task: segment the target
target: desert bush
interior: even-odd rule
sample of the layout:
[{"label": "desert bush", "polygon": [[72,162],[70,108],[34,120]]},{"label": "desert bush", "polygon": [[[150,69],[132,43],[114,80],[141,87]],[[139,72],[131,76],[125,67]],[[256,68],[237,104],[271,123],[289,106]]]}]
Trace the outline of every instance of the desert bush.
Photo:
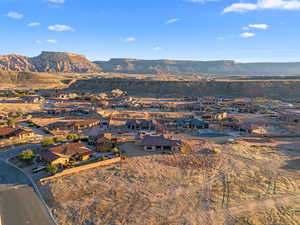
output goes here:
[{"label": "desert bush", "polygon": [[77,140],[81,138],[76,134],[68,134],[67,136],[67,140]]},{"label": "desert bush", "polygon": [[188,153],[192,152],[192,148],[191,147],[188,143],[184,142],[182,142],[181,147],[181,152],[184,153]]},{"label": "desert bush", "polygon": [[46,167],[46,171],[51,174],[53,175],[58,172],[58,167],[54,165],[48,164]]},{"label": "desert bush", "polygon": [[55,143],[55,142],[53,138],[44,138],[41,142],[42,146],[47,146],[56,144]]},{"label": "desert bush", "polygon": [[19,157],[20,159],[21,160],[26,162],[30,162],[34,159],[35,155],[33,151],[29,149],[27,150],[22,151]]}]

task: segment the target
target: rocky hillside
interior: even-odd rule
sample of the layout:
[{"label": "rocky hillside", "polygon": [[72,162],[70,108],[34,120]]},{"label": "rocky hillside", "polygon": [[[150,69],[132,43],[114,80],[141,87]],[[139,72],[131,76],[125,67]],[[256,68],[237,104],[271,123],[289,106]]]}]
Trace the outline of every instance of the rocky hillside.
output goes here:
[{"label": "rocky hillside", "polygon": [[24,56],[12,55],[7,55],[3,56],[0,56],[0,70],[9,71],[36,71],[35,65],[31,63],[29,58]]},{"label": "rocky hillside", "polygon": [[169,60],[145,60],[122,58],[117,58],[106,61],[98,61],[92,62],[85,58],[84,56],[71,53],[57,52],[43,52],[38,56],[30,58],[24,56],[12,55],[0,56],[0,69],[7,71],[17,71],[46,72],[57,73],[55,72],[72,73],[83,73],[106,72],[133,74],[178,75],[215,75],[219,76],[242,75],[268,75],[266,76],[275,75],[300,75],[300,63],[238,63],[231,60],[209,61]]},{"label": "rocky hillside", "polygon": [[40,72],[63,72],[67,73],[72,72],[78,73],[93,72],[100,72],[101,68],[95,64],[86,59],[84,55],[78,55],[70,53],[50,52],[42,52],[39,56],[31,58],[30,59],[31,63],[35,66],[37,71]]},{"label": "rocky hillside", "polygon": [[100,72],[101,68],[88,60],[83,56],[70,53],[54,52],[43,52],[38,56],[30,58],[24,56],[12,55],[0,56],[0,70],[9,71],[14,71],[21,72],[19,71],[42,72],[50,72],[54,73],[58,72],[71,73]]}]

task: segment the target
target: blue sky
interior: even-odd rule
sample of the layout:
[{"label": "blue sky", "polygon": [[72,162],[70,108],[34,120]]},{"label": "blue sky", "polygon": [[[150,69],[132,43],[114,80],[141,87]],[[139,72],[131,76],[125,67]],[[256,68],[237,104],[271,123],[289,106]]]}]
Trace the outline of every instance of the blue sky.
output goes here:
[{"label": "blue sky", "polygon": [[18,54],[30,56],[38,55],[42,51],[61,51],[72,52],[86,55],[90,60],[105,60],[112,58],[124,57],[150,59],[183,59],[204,60],[231,59],[239,61],[300,61],[300,0],[177,0],[35,0],[0,0],[0,43],[0,54]]}]

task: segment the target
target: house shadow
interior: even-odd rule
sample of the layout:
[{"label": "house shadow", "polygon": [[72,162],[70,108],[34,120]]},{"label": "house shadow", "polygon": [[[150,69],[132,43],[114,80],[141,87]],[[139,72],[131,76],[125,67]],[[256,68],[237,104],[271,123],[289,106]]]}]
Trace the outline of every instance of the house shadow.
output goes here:
[{"label": "house shadow", "polygon": [[287,160],[286,163],[288,163],[284,166],[280,168],[282,169],[291,170],[300,170],[300,157],[299,159]]}]

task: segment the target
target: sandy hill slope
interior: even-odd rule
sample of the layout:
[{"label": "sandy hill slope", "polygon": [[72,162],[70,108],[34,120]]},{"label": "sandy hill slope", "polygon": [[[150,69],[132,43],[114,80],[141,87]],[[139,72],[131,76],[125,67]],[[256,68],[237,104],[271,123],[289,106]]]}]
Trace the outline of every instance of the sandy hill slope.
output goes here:
[{"label": "sandy hill slope", "polygon": [[58,75],[49,74],[45,73],[27,72],[2,71],[0,69],[0,88],[4,89],[15,88],[37,89],[52,88],[56,87],[55,88],[63,87],[66,85],[62,82],[62,78]]},{"label": "sandy hill slope", "polygon": [[300,167],[287,168],[287,162],[296,157],[299,163],[299,151],[290,156],[288,151],[265,147],[254,147],[236,144],[228,146],[219,146],[221,153],[210,155],[201,154],[157,155],[130,158],[125,162],[64,177],[44,183],[42,187],[47,197],[47,201],[57,219],[59,224],[70,225],[99,224],[134,225],[138,224],[157,225],[268,225],[272,224],[283,225],[299,225],[300,217],[299,211],[300,195]]}]

